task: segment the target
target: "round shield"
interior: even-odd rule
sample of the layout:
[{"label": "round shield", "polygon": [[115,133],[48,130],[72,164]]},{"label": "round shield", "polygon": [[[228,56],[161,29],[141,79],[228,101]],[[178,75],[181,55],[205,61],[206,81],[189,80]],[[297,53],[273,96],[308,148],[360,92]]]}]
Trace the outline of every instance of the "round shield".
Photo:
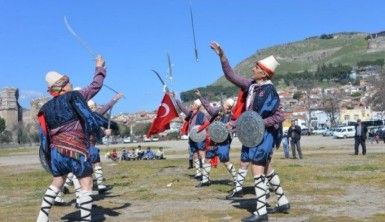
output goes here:
[{"label": "round shield", "polygon": [[202,131],[198,133],[198,128],[199,130],[200,125],[197,125],[195,126],[190,130],[189,135],[190,139],[194,142],[203,142],[206,138],[206,130],[202,130]]},{"label": "round shield", "polygon": [[259,114],[253,111],[246,111],[239,117],[236,123],[236,131],[239,139],[242,144],[247,147],[254,147],[256,146],[262,141],[264,132],[265,129],[263,120]]},{"label": "round shield", "polygon": [[228,137],[229,135],[229,131],[226,126],[226,124],[220,121],[214,121],[213,124],[212,122],[208,128],[208,132],[212,141],[213,141],[216,143],[221,143],[225,141]]},{"label": "round shield", "polygon": [[40,146],[39,151],[39,159],[42,166],[47,172],[51,172],[50,166],[49,163],[49,157],[42,147],[43,146]]}]

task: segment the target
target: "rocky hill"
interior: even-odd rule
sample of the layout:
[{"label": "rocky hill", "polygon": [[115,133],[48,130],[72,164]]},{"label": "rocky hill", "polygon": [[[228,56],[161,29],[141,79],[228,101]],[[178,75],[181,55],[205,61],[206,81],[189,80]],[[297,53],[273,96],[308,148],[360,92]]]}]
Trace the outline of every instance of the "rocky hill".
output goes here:
[{"label": "rocky hill", "polygon": [[[315,71],[317,67],[324,64],[345,65],[353,67],[357,66],[357,62],[368,61],[373,61],[385,58],[385,32],[374,33],[344,32],[345,33],[324,34],[320,36],[310,37],[300,41],[279,45],[259,50],[238,64],[234,67],[235,71],[243,75],[251,76],[251,69],[256,61],[270,55],[275,55],[280,64],[281,64],[276,71],[276,76],[285,75],[289,73],[297,73],[306,71]],[[222,77],[206,88],[208,92],[210,87],[219,88],[223,88],[227,93],[232,84]],[[190,92],[192,90],[182,93],[182,97]]]},{"label": "rocky hill", "polygon": [[[259,50],[255,53],[234,67],[237,72],[246,75],[251,75],[251,68],[256,60],[263,58],[270,55],[275,55],[280,64],[281,64],[277,70],[277,75],[289,73],[294,73],[307,70],[314,71],[319,65],[326,64],[339,64],[352,66],[356,66],[357,62],[381,59],[385,59],[385,36],[365,33],[334,33],[336,34],[323,35],[315,37],[311,37],[304,40],[286,44],[279,45],[264,49]],[[222,77],[216,81],[213,85],[229,86],[230,84]]]}]

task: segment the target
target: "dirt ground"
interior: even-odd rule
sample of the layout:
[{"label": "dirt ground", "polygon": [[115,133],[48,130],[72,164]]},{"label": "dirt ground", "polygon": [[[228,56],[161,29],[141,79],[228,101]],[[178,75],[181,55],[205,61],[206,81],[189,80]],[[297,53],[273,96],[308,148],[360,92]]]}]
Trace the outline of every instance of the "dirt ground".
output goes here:
[{"label": "dirt ground", "polygon": [[[196,181],[190,177],[194,172],[187,169],[186,153],[187,141],[165,141],[161,142],[142,144],[142,147],[151,146],[164,146],[167,160],[163,162],[147,162],[159,165],[147,170],[145,163],[141,162],[119,163],[109,161],[102,157],[107,181],[115,186],[107,195],[95,197],[94,213],[93,218],[97,221],[237,221],[251,213],[255,207],[255,199],[250,171],[246,181],[244,191],[246,195],[243,199],[232,201],[223,199],[232,187],[228,173],[220,166],[212,172],[213,185],[208,188],[195,188]],[[304,160],[283,159],[283,153],[282,148],[276,151],[273,160],[276,170],[280,175],[283,187],[291,203],[292,208],[289,214],[277,214],[268,216],[271,221],[385,221],[385,167],[383,163],[385,159],[385,144],[368,144],[366,156],[353,156],[353,139],[337,140],[329,137],[311,136],[302,138]],[[21,152],[0,157],[0,166],[4,169],[12,169],[21,174],[30,172],[41,171],[37,156],[36,148],[25,152]],[[72,206],[53,208],[51,215],[52,221],[73,221],[80,213]],[[32,221],[37,213],[42,194],[38,193],[32,199],[30,214],[19,212],[24,221]],[[239,162],[239,141],[233,141],[231,157],[237,167]],[[7,194],[0,194],[0,202],[9,201]],[[0,205],[1,213],[8,213],[9,209],[4,204]],[[7,173],[0,171],[0,178],[7,178]],[[143,168],[144,175],[134,170]],[[273,204],[275,200],[274,195],[268,200]],[[73,201],[73,196],[66,196],[66,200]],[[39,189],[39,193],[46,188],[43,184]],[[103,152],[113,147],[102,147]],[[49,181],[48,173],[44,178]],[[124,171],[131,172],[126,175]],[[9,221],[14,220],[10,216]]]}]

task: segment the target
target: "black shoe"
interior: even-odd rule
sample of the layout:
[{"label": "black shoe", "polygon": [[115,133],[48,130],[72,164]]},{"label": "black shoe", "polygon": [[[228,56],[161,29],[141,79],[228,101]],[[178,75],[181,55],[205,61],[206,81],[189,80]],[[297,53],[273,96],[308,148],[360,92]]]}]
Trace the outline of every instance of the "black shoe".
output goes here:
[{"label": "black shoe", "polygon": [[230,194],[226,196],[226,199],[230,200],[229,199],[239,198],[243,197],[243,192],[242,190],[238,191],[234,191],[234,189]]},{"label": "black shoe", "polygon": [[54,201],[54,205],[57,206],[67,206],[67,203],[65,202],[58,202]]},{"label": "black shoe", "polygon": [[107,192],[107,191],[112,189],[113,187],[110,185],[106,185],[106,187],[101,189],[98,189],[98,193],[101,194],[103,194]]},{"label": "black shoe", "polygon": [[193,167],[193,160],[189,160],[189,167],[186,169],[192,169]]},{"label": "black shoe", "polygon": [[257,215],[253,214],[251,216],[244,218],[240,221],[245,222],[267,222],[268,220],[268,214],[261,215]]},{"label": "black shoe", "polygon": [[289,204],[280,205],[282,206],[271,207],[267,207],[267,210],[268,214],[279,213],[288,213],[288,212],[290,208],[290,204],[288,203]]},{"label": "black shoe", "polygon": [[210,181],[203,183],[201,182],[194,187],[199,187],[197,188],[201,187],[210,186],[211,185]]},{"label": "black shoe", "polygon": [[65,194],[69,194],[70,193],[68,188],[64,186],[63,189],[63,193]]},{"label": "black shoe", "polygon": [[202,175],[198,176],[196,175],[193,177],[197,180],[202,180]]}]

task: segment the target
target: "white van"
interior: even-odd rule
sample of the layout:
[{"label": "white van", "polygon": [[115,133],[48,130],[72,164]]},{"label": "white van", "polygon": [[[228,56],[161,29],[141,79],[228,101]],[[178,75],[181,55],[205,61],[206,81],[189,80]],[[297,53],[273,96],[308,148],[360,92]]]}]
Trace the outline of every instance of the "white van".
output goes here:
[{"label": "white van", "polygon": [[334,138],[345,138],[354,137],[355,135],[355,127],[353,126],[346,126],[344,127],[340,127],[335,130],[333,134]]}]

